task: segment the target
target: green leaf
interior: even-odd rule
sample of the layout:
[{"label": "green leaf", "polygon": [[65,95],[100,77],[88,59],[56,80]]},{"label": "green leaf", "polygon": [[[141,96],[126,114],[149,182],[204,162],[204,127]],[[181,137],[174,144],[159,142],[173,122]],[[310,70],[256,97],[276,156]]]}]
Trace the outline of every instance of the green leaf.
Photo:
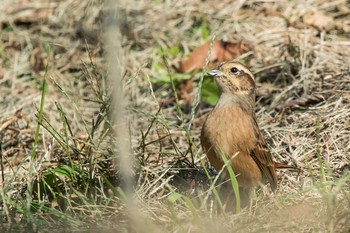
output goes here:
[{"label": "green leaf", "polygon": [[201,97],[202,101],[206,103],[211,105],[215,105],[217,103],[219,96],[219,91],[217,86],[213,79],[208,77],[203,80],[202,88],[201,93]]},{"label": "green leaf", "polygon": [[72,167],[65,165],[63,165],[63,166],[52,169],[52,173],[59,177],[60,177],[60,175],[65,177],[69,179],[70,180],[76,180],[76,171]]},{"label": "green leaf", "polygon": [[226,169],[228,170],[231,182],[231,183],[234,193],[236,201],[236,213],[239,213],[241,209],[240,204],[240,198],[239,187],[237,179],[235,174],[230,164],[230,160],[228,160],[225,154],[220,147],[220,155],[225,164]]},{"label": "green leaf", "polygon": [[180,53],[180,49],[177,47],[173,47],[175,46],[171,47],[168,49],[168,53],[173,56],[175,56],[179,54]]},{"label": "green leaf", "polygon": [[153,67],[156,72],[160,72],[166,70],[166,67],[161,63],[157,63],[159,62],[155,63]]},{"label": "green leaf", "polygon": [[156,50],[156,54],[160,56],[175,56],[179,54],[180,53],[180,49],[176,46],[171,46],[173,47],[165,48],[159,48]]},{"label": "green leaf", "polygon": [[201,29],[201,33],[202,37],[206,40],[209,38],[210,34],[210,30],[205,19],[204,19],[200,29]]},{"label": "green leaf", "polygon": [[195,207],[192,201],[188,197],[183,195],[176,192],[172,192],[167,198],[169,208],[175,218],[176,218],[176,213],[175,206],[174,206],[177,201],[179,201],[183,203],[191,212],[193,217],[196,218],[198,217],[197,209]]}]

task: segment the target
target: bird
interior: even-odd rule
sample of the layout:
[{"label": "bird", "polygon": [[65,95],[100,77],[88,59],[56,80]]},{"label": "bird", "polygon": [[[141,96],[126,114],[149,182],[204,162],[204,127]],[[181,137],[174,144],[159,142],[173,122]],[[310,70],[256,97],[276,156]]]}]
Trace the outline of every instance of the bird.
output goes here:
[{"label": "bird", "polygon": [[[235,61],[228,61],[207,72],[209,75],[213,76],[219,90],[219,98],[216,104],[207,117],[202,127],[200,141],[203,149],[211,165],[218,171],[225,170],[225,163],[221,155],[224,154],[233,170],[237,180],[241,197],[243,197],[241,206],[247,206],[255,189],[262,184],[269,183],[273,192],[276,192],[277,186],[276,166],[283,167],[283,164],[274,162],[266,141],[259,129],[255,113],[255,93],[256,91],[255,78],[251,71],[242,63]],[[229,177],[227,170],[221,173],[221,178],[227,181]]]}]

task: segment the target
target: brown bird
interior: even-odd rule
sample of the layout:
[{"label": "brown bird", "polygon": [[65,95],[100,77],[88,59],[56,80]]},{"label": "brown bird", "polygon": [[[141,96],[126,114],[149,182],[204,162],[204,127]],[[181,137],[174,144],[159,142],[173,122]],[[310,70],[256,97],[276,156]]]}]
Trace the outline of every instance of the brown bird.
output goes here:
[{"label": "brown bird", "polygon": [[[220,92],[220,97],[216,105],[208,115],[201,132],[201,144],[212,166],[219,172],[225,164],[221,156],[222,152],[230,162],[230,164],[236,176],[240,190],[241,195],[250,196],[252,191],[258,186],[263,183],[268,182],[273,192],[275,192],[277,185],[277,180],[274,162],[265,140],[260,131],[256,120],[255,111],[255,80],[254,76],[249,69],[239,62],[233,61],[223,63],[216,68],[207,73],[214,77]],[[223,171],[222,176],[225,180],[229,179],[229,174]],[[249,200],[250,197],[245,197]]]}]

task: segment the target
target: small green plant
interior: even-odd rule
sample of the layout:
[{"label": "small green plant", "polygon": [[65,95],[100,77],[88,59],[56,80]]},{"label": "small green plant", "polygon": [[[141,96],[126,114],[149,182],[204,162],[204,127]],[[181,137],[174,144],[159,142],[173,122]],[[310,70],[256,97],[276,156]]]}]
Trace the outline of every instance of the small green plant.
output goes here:
[{"label": "small green plant", "polygon": [[[236,206],[236,213],[238,213],[241,211],[241,207],[240,205],[241,201],[240,198],[239,187],[237,179],[235,174],[230,164],[231,164],[231,161],[227,159],[227,158],[224,152],[220,149],[220,155],[225,164],[226,165],[222,168],[227,170],[229,174],[232,187],[235,196]],[[234,158],[237,154],[232,157]]]},{"label": "small green plant", "polygon": [[40,107],[38,111],[38,121],[36,129],[34,141],[33,146],[33,148],[30,155],[29,162],[30,160],[29,168],[29,172],[27,180],[26,200],[24,200],[25,205],[25,209],[24,213],[28,218],[29,221],[33,221],[31,210],[32,204],[33,179],[34,175],[35,165],[35,160],[37,149],[39,142],[39,137],[40,133],[41,125],[43,118],[44,106],[47,87],[46,80],[48,73],[48,64],[46,64],[45,71],[44,79],[42,85],[42,89],[40,103]]},{"label": "small green plant", "polygon": [[208,25],[205,15],[201,15],[201,16],[197,18],[192,26],[188,31],[188,34],[192,35],[200,35],[204,40],[208,41],[210,37],[211,33],[211,31]]},{"label": "small green plant", "polygon": [[195,206],[191,200],[191,199],[181,194],[176,192],[172,192],[167,198],[168,205],[173,217],[177,220],[177,211],[175,208],[176,201],[177,202],[181,202],[179,203],[183,204],[191,211],[193,218],[198,218],[198,212]]}]

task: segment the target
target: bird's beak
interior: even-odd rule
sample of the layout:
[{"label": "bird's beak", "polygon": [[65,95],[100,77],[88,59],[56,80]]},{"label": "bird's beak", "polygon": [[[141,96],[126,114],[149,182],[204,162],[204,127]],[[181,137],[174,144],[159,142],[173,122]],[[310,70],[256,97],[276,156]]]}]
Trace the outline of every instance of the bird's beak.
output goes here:
[{"label": "bird's beak", "polygon": [[207,72],[208,74],[214,77],[218,77],[223,75],[223,73],[217,68],[215,68]]}]

